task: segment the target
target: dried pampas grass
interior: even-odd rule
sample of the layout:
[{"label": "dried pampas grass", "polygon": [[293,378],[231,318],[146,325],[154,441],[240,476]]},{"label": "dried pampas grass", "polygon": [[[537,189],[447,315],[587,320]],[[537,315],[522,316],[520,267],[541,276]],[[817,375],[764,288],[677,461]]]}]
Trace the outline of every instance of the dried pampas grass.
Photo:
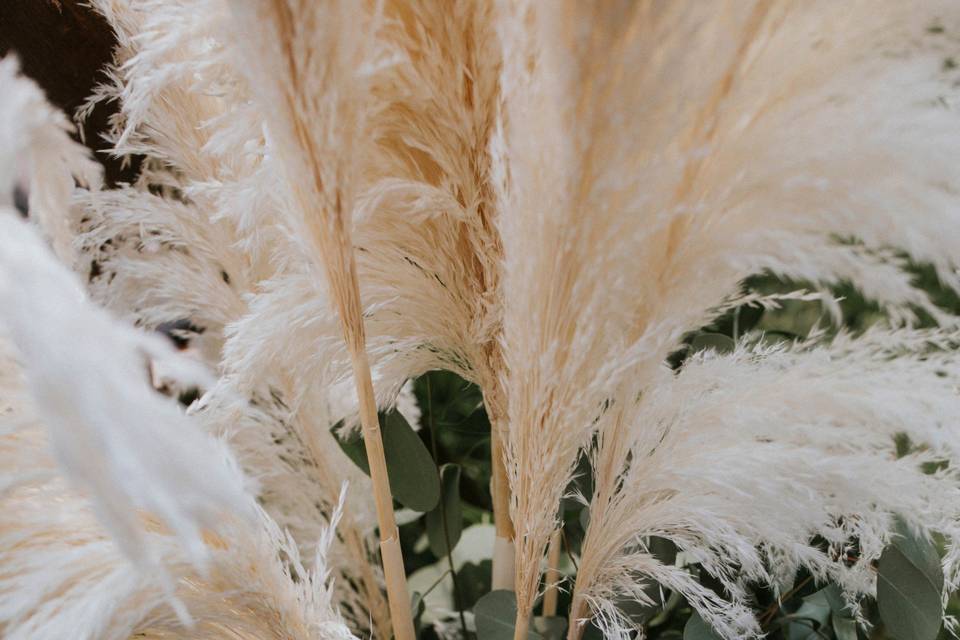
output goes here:
[{"label": "dried pampas grass", "polygon": [[[839,585],[853,610],[875,590],[870,565],[890,542],[898,516],[918,535],[945,537],[947,592],[958,587],[957,475],[950,467],[923,474],[922,468],[957,456],[957,321],[912,280],[911,262],[930,263],[944,286],[960,292],[955,114],[943,41],[922,36],[933,21],[960,26],[959,10],[946,0],[910,4],[885,0],[665,3],[648,1],[451,3],[278,0],[93,0],[117,35],[116,61],[92,101],[117,100],[121,109],[107,138],[117,154],[143,157],[137,183],[102,192],[87,153],[68,138],[69,126],[7,62],[0,63],[0,132],[0,238],[0,314],[16,364],[0,381],[5,408],[0,454],[11,459],[0,500],[18,520],[0,523],[1,590],[17,595],[0,606],[0,629],[9,637],[57,637],[69,628],[83,637],[288,638],[413,635],[375,410],[407,403],[401,391],[412,376],[445,368],[480,386],[492,427],[492,493],[497,536],[493,586],[516,589],[518,638],[524,638],[543,583],[543,558],[552,539],[548,588],[558,581],[558,511],[580,458],[591,461],[590,520],[572,586],[569,640],[593,623],[612,639],[635,633],[620,606],[625,599],[650,604],[651,581],[680,594],[725,639],[758,637],[763,631],[750,607],[749,583],[784,591],[799,568]],[[878,306],[889,320],[860,335],[820,332],[789,346],[748,334],[731,353],[694,353],[676,371],[664,364],[689,334],[736,305],[817,300],[836,315],[828,287],[849,282]],[[373,484],[350,465],[328,430],[356,428],[358,415],[373,462]],[[177,392],[197,386],[200,397],[186,412],[150,389],[146,361],[159,365]],[[818,290],[769,297],[742,289],[745,278],[764,271]],[[63,262],[87,281],[73,277],[11,209],[14,182],[30,195],[30,214]],[[681,560],[664,565],[650,549],[652,536],[675,542]],[[893,439],[901,433],[924,446],[898,459]],[[183,353],[140,329],[169,333]],[[387,575],[374,562],[377,527]],[[723,595],[703,586],[696,573],[723,584]],[[44,570],[42,557],[68,567],[59,574]],[[557,611],[554,590],[542,610]]]},{"label": "dried pampas grass", "polygon": [[193,564],[166,526],[148,514],[140,513],[141,536],[165,569],[162,575],[131,565],[98,522],[87,498],[62,477],[47,450],[47,440],[24,391],[11,382],[19,369],[12,359],[4,359],[4,384],[0,399],[0,424],[5,429],[0,439],[4,489],[0,501],[5,515],[0,530],[0,588],[6,595],[0,608],[0,630],[5,638],[39,640],[126,640],[130,638],[204,638],[230,640],[293,639],[304,640],[353,638],[337,611],[324,562],[333,531],[320,540],[312,570],[304,567],[295,543],[261,510],[247,521],[221,520],[216,533],[205,531],[203,538],[207,560],[202,568]]},{"label": "dried pampas grass", "polygon": [[[6,515],[0,525],[1,590],[8,595],[0,609],[0,630],[8,638],[126,638],[130,637],[315,638],[351,638],[330,590],[325,562],[342,509],[342,493],[317,541],[311,570],[304,567],[295,542],[253,503],[231,452],[151,387],[151,365],[161,364],[165,373],[185,382],[209,386],[210,375],[201,365],[178,354],[164,340],[119,323],[88,301],[76,277],[55,259],[38,234],[12,209],[0,206],[0,325],[5,333],[0,384],[0,456],[4,457],[1,501]],[[24,146],[7,149],[31,159],[55,144],[86,158],[58,126],[59,139],[27,138]],[[3,97],[38,96],[36,88],[11,74],[4,79]],[[11,192],[10,173],[4,175],[3,193]],[[3,122],[13,130],[19,125],[15,115]],[[25,166],[4,154],[5,166]]]},{"label": "dried pampas grass", "polygon": [[[578,616],[586,616],[586,600],[606,618],[608,634],[619,635],[613,583],[639,597],[626,576],[657,573],[648,556],[638,552],[636,565],[623,564],[625,549],[636,548],[638,530],[605,511],[611,495],[646,496],[642,486],[624,481],[645,467],[634,446],[655,447],[659,431],[641,412],[658,385],[670,385],[660,365],[685,333],[705,324],[746,276],[763,270],[821,285],[847,280],[881,304],[895,321],[912,320],[916,308],[948,325],[954,322],[913,285],[897,248],[934,266],[943,283],[956,289],[957,234],[956,197],[947,186],[960,178],[950,150],[956,145],[956,115],[935,102],[944,88],[939,50],[916,39],[935,18],[952,22],[960,17],[950,4],[859,3],[723,2],[691,6],[650,3],[568,3],[554,12],[529,2],[504,2],[500,33],[504,51],[502,139],[497,156],[503,247],[505,388],[510,389],[508,456],[517,539],[517,594],[521,628],[536,599],[542,554],[557,523],[555,514],[580,452],[596,439],[596,484],[590,528],[577,583]],[[751,636],[757,629],[735,594],[729,606],[673,583],[726,638]],[[738,562],[725,555],[744,545],[711,532],[709,572],[722,575]],[[590,587],[598,553],[623,579],[598,578],[602,596]],[[807,430],[830,429],[834,408],[821,403],[823,423]],[[879,516],[869,537],[883,538],[891,522]],[[889,445],[888,431],[870,432],[871,447]],[[871,459],[878,474],[890,461],[888,451]],[[681,523],[676,530],[656,533],[686,544]],[[836,471],[846,470],[847,458],[838,458]],[[917,504],[915,523],[928,506]],[[803,530],[795,545],[817,526]]]}]

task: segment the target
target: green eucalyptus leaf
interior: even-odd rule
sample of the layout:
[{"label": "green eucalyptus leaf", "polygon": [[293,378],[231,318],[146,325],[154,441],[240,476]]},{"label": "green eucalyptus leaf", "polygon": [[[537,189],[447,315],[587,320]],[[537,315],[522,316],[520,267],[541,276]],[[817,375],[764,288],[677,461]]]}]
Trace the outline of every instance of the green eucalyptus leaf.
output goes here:
[{"label": "green eucalyptus leaf", "polygon": [[[461,472],[460,466],[455,464],[445,464],[440,468],[441,488],[441,499],[436,508],[426,514],[426,527],[430,550],[436,557],[441,558],[445,556],[456,547],[462,532],[463,519],[459,493],[459,487]],[[449,539],[450,548],[446,547]]]},{"label": "green eucalyptus leaf", "polygon": [[[403,506],[419,512],[428,512],[436,506],[440,498],[440,487],[439,474],[431,455],[417,434],[401,414],[396,410],[379,414],[380,425],[388,476],[393,497]],[[335,436],[342,450],[363,472],[369,475],[369,464],[360,430],[344,438]],[[340,428],[339,423],[330,430],[335,434]]]},{"label": "green eucalyptus leaf", "polygon": [[711,626],[705,621],[701,617],[695,610],[688,620],[684,628],[683,635],[683,640],[723,640],[721,636],[715,632]]},{"label": "green eucalyptus leaf", "polygon": [[[474,612],[477,635],[477,640],[513,640],[517,614],[517,606],[515,592],[507,590],[494,590],[482,597],[474,607]],[[542,636],[531,629],[528,633],[528,640],[542,640]]]},{"label": "green eucalyptus leaf", "polygon": [[901,520],[897,526],[897,537],[882,553],[878,566],[877,603],[881,618],[889,634],[897,640],[935,640],[940,628],[943,614],[941,601],[944,579],[937,551],[931,542],[914,536]]},{"label": "green eucalyptus leaf", "polygon": [[802,603],[798,610],[789,616],[790,621],[787,627],[786,633],[788,640],[816,640],[823,637],[819,630],[829,622],[831,607],[825,588],[803,599]]},{"label": "green eucalyptus leaf", "polygon": [[840,616],[835,613],[832,617],[832,626],[837,640],[857,640],[857,626],[854,618]]},{"label": "green eucalyptus leaf", "polygon": [[729,337],[725,335],[717,333],[702,333],[695,336],[691,343],[691,353],[694,353],[707,350],[711,350],[721,354],[732,352],[735,347],[734,341]]},{"label": "green eucalyptus leaf", "polygon": [[832,612],[837,615],[850,617],[846,609],[846,603],[843,597],[842,592],[838,586],[834,584],[831,584],[823,590],[823,592],[830,606]]},{"label": "green eucalyptus leaf", "polygon": [[369,475],[369,468],[367,460],[364,442],[359,429],[358,429],[347,435],[340,435],[339,432],[343,425],[342,421],[335,424],[330,430],[341,449],[355,465]]},{"label": "green eucalyptus leaf", "polygon": [[823,590],[824,594],[832,612],[831,619],[832,626],[836,640],[857,640],[857,625],[846,606],[846,602],[839,587],[835,584],[832,584]]}]

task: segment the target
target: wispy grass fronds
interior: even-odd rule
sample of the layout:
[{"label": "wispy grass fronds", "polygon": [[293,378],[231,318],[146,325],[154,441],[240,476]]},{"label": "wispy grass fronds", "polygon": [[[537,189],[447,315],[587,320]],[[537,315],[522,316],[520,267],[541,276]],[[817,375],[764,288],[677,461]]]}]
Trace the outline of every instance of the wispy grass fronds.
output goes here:
[{"label": "wispy grass fronds", "polygon": [[156,564],[139,521],[138,510],[145,510],[174,532],[189,558],[201,565],[208,557],[200,530],[215,527],[224,512],[231,511],[241,517],[252,507],[230,452],[209,437],[170,400],[156,393],[150,381],[150,366],[157,363],[174,378],[196,384],[206,384],[209,376],[201,367],[181,357],[160,337],[145,334],[118,322],[86,300],[81,285],[67,268],[58,263],[31,227],[6,210],[0,218],[0,290],[2,327],[16,348],[38,416],[47,429],[53,449],[68,479],[92,497],[98,515],[127,556],[145,568]]},{"label": "wispy grass fronds", "polygon": [[[913,321],[919,310],[946,324],[952,322],[912,281],[902,252],[933,265],[944,284],[957,290],[957,234],[957,197],[950,187],[960,177],[951,153],[957,142],[957,116],[942,96],[947,85],[939,43],[923,37],[935,18],[952,24],[960,17],[950,3],[925,4],[731,1],[691,6],[680,3],[566,3],[547,12],[537,3],[504,2],[501,34],[504,50],[502,141],[498,157],[504,255],[504,349],[511,392],[509,459],[518,541],[517,593],[521,614],[534,604],[542,554],[555,522],[556,509],[580,449],[599,436],[597,492],[616,492],[637,432],[652,427],[623,421],[639,397],[644,402],[663,362],[685,333],[703,325],[746,276],[764,270],[821,286],[849,280],[897,321]],[[742,610],[730,609],[724,633],[733,638],[752,629]],[[601,512],[596,539],[613,538],[618,525],[604,525]],[[705,615],[715,621],[720,610],[701,600]]]},{"label": "wispy grass fronds", "polygon": [[[329,584],[325,558],[339,511],[335,511],[331,526],[320,540],[311,570],[303,567],[296,544],[263,512],[258,509],[250,522],[227,517],[214,532],[204,531],[203,540],[209,560],[202,571],[193,565],[169,529],[147,512],[138,513],[138,527],[168,574],[146,573],[129,563],[96,518],[87,496],[65,480],[48,451],[46,432],[34,414],[34,404],[19,380],[21,369],[8,353],[3,359],[3,378],[0,390],[0,456],[4,491],[0,496],[4,516],[0,532],[0,561],[3,565],[0,588],[6,595],[0,605],[0,633],[12,640],[58,640],[67,637],[83,640],[126,640],[130,637],[233,640],[353,638],[340,617]],[[179,615],[168,604],[173,593]]]},{"label": "wispy grass fronds", "polygon": [[[598,480],[615,475],[616,489],[598,488],[590,501],[591,521],[583,547],[574,596],[576,616],[598,615],[612,638],[628,631],[630,624],[617,612],[617,598],[645,599],[643,576],[682,593],[725,638],[746,637],[757,632],[743,590],[751,581],[787,590],[801,566],[821,580],[839,583],[852,600],[875,593],[875,562],[890,539],[895,514],[922,528],[923,534],[940,533],[950,542],[943,568],[954,588],[958,571],[953,541],[957,539],[956,470],[945,469],[929,474],[923,468],[955,457],[960,440],[951,425],[960,400],[956,392],[959,361],[952,348],[958,337],[937,331],[877,330],[857,339],[843,334],[824,346],[743,346],[727,357],[705,352],[688,361],[677,375],[665,370],[645,391],[641,401],[617,414],[629,446],[617,469],[605,468],[606,433],[601,434],[595,459]],[[644,548],[646,536],[668,537],[685,552],[687,564],[699,564],[723,583],[732,601],[722,603],[712,591],[697,591],[686,567],[662,566]],[[898,460],[896,439],[903,434],[925,446]]]},{"label": "wispy grass fronds", "polygon": [[[378,634],[388,634],[390,625],[378,570],[370,564],[374,516],[364,494],[369,482],[342,454],[326,428],[331,419],[326,391],[310,368],[318,360],[298,345],[296,358],[282,358],[277,350],[255,350],[279,342],[274,335],[263,341],[244,330],[277,290],[287,291],[280,276],[295,264],[304,275],[299,292],[320,300],[307,317],[325,316],[324,337],[339,341],[335,309],[325,306],[326,294],[315,271],[302,269],[318,258],[303,259],[303,250],[284,215],[291,202],[284,195],[282,170],[277,162],[266,162],[265,116],[251,95],[235,47],[243,48],[227,3],[169,2],[136,3],[104,2],[97,7],[110,20],[120,43],[110,85],[102,87],[100,98],[120,101],[121,115],[111,141],[118,153],[142,153],[146,158],[138,185],[83,198],[80,242],[92,266],[91,288],[97,298],[133,321],[149,327],[180,326],[194,349],[223,377],[199,413],[206,427],[230,440],[245,471],[262,482],[258,497],[266,510],[294,536],[309,567],[318,535],[336,505],[341,479],[348,478],[352,487],[333,553],[345,559],[333,564],[337,597],[355,629],[364,630],[372,623]],[[271,307],[261,330],[272,334],[294,330],[301,319],[288,322]],[[294,360],[309,372],[301,376],[287,365]]]},{"label": "wispy grass fronds", "polygon": [[317,3],[300,0],[238,1],[232,4],[237,30],[246,42],[237,52],[239,62],[258,89],[257,97],[267,128],[269,161],[273,159],[279,184],[286,187],[285,225],[302,244],[312,272],[318,275],[321,264],[330,299],[339,314],[339,325],[349,353],[378,517],[381,556],[394,636],[400,640],[413,640],[415,635],[378,418],[368,354],[351,229],[356,190],[357,163],[365,149],[366,112],[373,107],[368,81],[377,66],[390,62],[374,47],[379,15],[368,15],[364,7],[350,2]]},{"label": "wispy grass fronds", "polygon": [[63,114],[48,103],[39,87],[19,74],[19,66],[15,57],[0,59],[0,146],[0,206],[12,207],[19,198],[18,207],[26,204],[29,214],[44,231],[58,256],[69,264],[73,261],[72,232],[64,213],[68,208],[76,181],[94,189],[100,185],[102,169],[90,156],[89,151],[69,136],[76,130]]},{"label": "wispy grass fronds", "polygon": [[[362,141],[363,155],[356,165],[357,204],[350,231],[357,250],[357,271],[361,287],[368,348],[379,404],[390,405],[406,379],[434,368],[449,369],[482,386],[492,399],[501,395],[496,388],[497,281],[499,246],[489,194],[487,144],[495,110],[498,55],[494,46],[490,11],[474,3],[453,3],[448,11],[435,11],[431,3],[389,2],[383,6],[383,23],[378,33],[390,64],[370,76],[374,104],[366,113],[368,140]],[[266,363],[282,362],[311,378],[328,380],[338,391],[350,385],[350,361],[345,348],[329,338],[334,319],[326,292],[303,291],[310,276],[293,260],[282,260],[285,270],[271,281],[250,318],[236,326],[237,357],[245,360],[237,369],[258,372]],[[303,359],[300,344],[317,344],[317,358]],[[282,323],[263,321],[283,313],[282,329],[268,333]],[[503,400],[489,403],[493,413]]]}]

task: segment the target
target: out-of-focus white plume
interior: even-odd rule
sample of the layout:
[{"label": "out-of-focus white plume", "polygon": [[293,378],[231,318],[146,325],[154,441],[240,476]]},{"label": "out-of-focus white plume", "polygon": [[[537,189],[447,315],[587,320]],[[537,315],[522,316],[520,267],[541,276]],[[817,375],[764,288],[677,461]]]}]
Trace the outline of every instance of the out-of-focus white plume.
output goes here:
[{"label": "out-of-focus white plume", "polygon": [[44,231],[59,258],[72,265],[73,257],[72,243],[73,235],[66,215],[75,185],[74,180],[89,187],[99,187],[102,170],[90,157],[88,150],[69,136],[75,129],[62,113],[49,105],[39,87],[31,81],[20,76],[17,61],[12,55],[0,60],[0,178],[0,206],[12,207],[15,188],[27,196],[30,215]]},{"label": "out-of-focus white plume", "polygon": [[251,505],[243,487],[242,477],[227,450],[200,430],[172,401],[153,390],[148,373],[151,361],[161,363],[166,371],[181,381],[207,386],[211,379],[200,366],[181,357],[158,336],[147,335],[119,323],[88,302],[76,277],[56,260],[30,226],[6,210],[0,218],[0,324],[15,345],[38,416],[49,431],[51,444],[68,478],[91,496],[102,520],[129,558],[142,563],[154,562],[144,542],[141,517],[149,513],[173,530],[195,562],[207,557],[201,534],[202,527],[214,527],[225,512],[247,513]]},{"label": "out-of-focus white plume", "polygon": [[[195,640],[260,640],[271,638],[297,640],[346,640],[352,637],[338,613],[329,581],[326,558],[340,511],[335,507],[329,525],[320,533],[311,569],[305,568],[296,544],[261,510],[253,506],[250,518],[223,517],[216,532],[203,533],[209,561],[201,572],[179,542],[159,520],[146,514],[141,517],[142,537],[175,581],[171,582],[163,575],[143,571],[129,562],[100,523],[84,494],[63,476],[49,450],[47,430],[37,418],[24,375],[5,342],[0,342],[0,509],[4,514],[0,521],[0,593],[0,634],[10,640],[124,640],[135,638]],[[192,615],[192,626],[185,625],[181,613],[171,606],[170,593]]]}]

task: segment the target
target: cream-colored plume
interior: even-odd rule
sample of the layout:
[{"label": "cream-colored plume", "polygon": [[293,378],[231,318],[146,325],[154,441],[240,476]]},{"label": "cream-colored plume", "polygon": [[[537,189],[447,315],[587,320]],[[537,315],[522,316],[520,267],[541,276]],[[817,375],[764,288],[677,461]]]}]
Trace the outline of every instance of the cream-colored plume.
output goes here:
[{"label": "cream-colored plume", "polygon": [[[958,200],[949,187],[960,179],[960,166],[953,160],[958,120],[946,101],[941,45],[926,32],[936,18],[953,23],[960,17],[953,3],[740,1],[697,4],[641,2],[565,3],[548,11],[535,2],[502,2],[504,112],[498,164],[504,268],[503,307],[510,431],[508,453],[517,541],[517,594],[521,624],[536,598],[541,558],[555,523],[556,509],[580,450],[598,436],[596,500],[618,491],[633,445],[654,426],[629,420],[638,397],[645,403],[663,361],[685,332],[701,327],[746,276],[767,269],[779,275],[824,284],[848,279],[897,320],[911,320],[916,309],[952,323],[912,282],[897,248],[934,265],[944,284],[958,288],[955,263],[960,247]],[[733,607],[720,631],[730,638],[753,632],[743,610]],[[620,523],[605,524],[602,509],[591,524],[594,540],[613,540]],[[701,599],[701,613],[719,625],[718,610]],[[873,442],[886,443],[887,433],[876,433]],[[707,570],[723,572],[722,560]]]},{"label": "cream-colored plume", "polygon": [[[297,377],[280,358],[258,363],[256,374],[246,375],[249,353],[230,346],[231,324],[240,323],[270,292],[287,259],[297,264],[301,248],[283,223],[286,201],[276,163],[267,163],[262,113],[254,104],[230,37],[235,31],[230,7],[224,2],[109,2],[95,3],[113,26],[120,44],[111,84],[102,88],[100,97],[118,99],[122,113],[112,137],[118,152],[144,154],[144,169],[136,186],[82,197],[81,240],[85,255],[97,266],[89,284],[95,296],[120,314],[152,328],[177,323],[206,362],[224,376],[198,409],[198,417],[209,430],[227,439],[247,474],[259,480],[259,498],[266,511],[294,536],[308,568],[319,536],[337,503],[342,479],[350,479],[351,489],[332,549],[334,584],[344,614],[358,632],[388,635],[390,623],[371,549],[375,548],[373,509],[366,498],[368,481],[341,452],[324,425],[330,424],[329,404],[310,377]],[[335,311],[329,309],[329,338],[337,339]],[[313,281],[302,291],[309,296],[317,289]],[[288,329],[281,315],[269,319]]]},{"label": "cream-colored plume", "polygon": [[86,495],[65,481],[47,450],[47,438],[34,413],[34,403],[27,395],[21,371],[9,353],[4,354],[0,386],[0,469],[2,520],[0,524],[0,589],[5,595],[0,606],[0,634],[11,640],[127,640],[131,638],[254,640],[347,640],[353,637],[338,614],[325,562],[338,512],[334,512],[330,530],[319,541],[311,570],[303,566],[296,544],[263,512],[258,510],[252,521],[222,520],[216,534],[205,532],[203,539],[209,563],[199,572],[166,527],[147,513],[137,515],[142,536],[170,574],[145,573],[128,562],[95,517]]}]

